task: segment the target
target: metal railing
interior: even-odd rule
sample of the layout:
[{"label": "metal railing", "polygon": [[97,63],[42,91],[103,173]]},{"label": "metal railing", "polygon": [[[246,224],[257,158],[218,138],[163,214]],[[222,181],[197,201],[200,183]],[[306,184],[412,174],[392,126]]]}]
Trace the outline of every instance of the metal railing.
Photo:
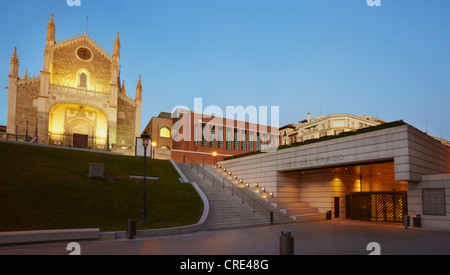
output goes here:
[{"label": "metal railing", "polygon": [[255,198],[253,194],[247,194],[248,191],[247,188],[243,188],[238,186],[221,175],[219,176],[223,179],[219,180],[216,177],[216,176],[207,171],[204,167],[196,162],[190,158],[186,156],[190,163],[190,168],[191,170],[195,169],[197,174],[199,175],[203,174],[203,179],[206,180],[210,179],[212,183],[213,187],[219,187],[230,190],[232,196],[236,196],[240,198],[242,204],[246,204],[253,207],[253,213],[256,213],[259,209],[259,213],[263,215],[269,215],[270,226],[274,223],[274,212]]}]

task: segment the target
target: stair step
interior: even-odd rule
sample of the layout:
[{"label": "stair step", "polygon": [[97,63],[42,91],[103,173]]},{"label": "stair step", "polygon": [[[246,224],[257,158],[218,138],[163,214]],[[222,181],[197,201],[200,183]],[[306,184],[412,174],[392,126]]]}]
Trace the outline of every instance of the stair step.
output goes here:
[{"label": "stair step", "polygon": [[291,216],[292,219],[298,222],[316,221],[325,220],[326,220],[326,214],[324,213],[314,213],[316,214],[311,214],[297,215]]},{"label": "stair step", "polygon": [[309,214],[313,214],[318,213],[318,209],[316,208],[309,207],[307,208],[293,208],[280,210],[284,213],[290,216],[300,215]]},{"label": "stair step", "polygon": [[301,208],[305,208],[309,207],[309,203],[305,202],[300,202],[296,201],[298,202],[292,202],[286,203],[278,202],[277,204],[277,208],[282,209],[288,209]]}]

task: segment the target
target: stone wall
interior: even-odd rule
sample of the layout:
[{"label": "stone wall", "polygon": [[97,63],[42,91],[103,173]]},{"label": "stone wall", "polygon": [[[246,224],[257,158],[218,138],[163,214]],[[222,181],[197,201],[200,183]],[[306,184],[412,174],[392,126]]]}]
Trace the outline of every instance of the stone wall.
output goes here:
[{"label": "stone wall", "polygon": [[[411,217],[411,227],[413,224],[413,216],[420,215],[422,227],[442,229],[450,230],[450,174],[441,174],[439,175],[423,176],[423,180],[420,182],[412,182],[408,184],[408,213]],[[444,201],[445,214],[435,214],[431,215],[424,212],[424,205],[423,191],[424,189],[431,190],[441,190],[445,192]],[[434,203],[440,204],[440,199],[436,197]]]},{"label": "stone wall", "polygon": [[33,106],[33,102],[38,96],[40,87],[40,83],[39,78],[31,78],[33,79],[22,80],[18,81],[17,97],[16,108],[16,124],[18,127],[18,135],[26,135],[26,126],[28,120],[28,134],[34,137],[36,129],[37,107]]},{"label": "stone wall", "polygon": [[413,127],[409,127],[408,134],[408,155],[401,158],[406,163],[396,166],[396,176],[402,177],[403,174],[410,181],[422,181],[422,175],[428,175],[445,173],[449,172],[448,167],[449,148],[445,146],[438,141],[426,135]]},{"label": "stone wall", "polygon": [[[112,59],[105,56],[104,52],[100,51],[97,46],[88,38],[84,37],[80,37],[76,39],[60,43],[55,45],[55,49],[53,53],[51,83],[75,87],[77,82],[77,72],[81,69],[86,69],[89,73],[90,90],[109,92],[110,90],[111,77]],[[92,51],[93,56],[92,60],[88,61],[81,60],[77,57],[76,50],[80,47],[85,47]]]},{"label": "stone wall", "polygon": [[119,95],[118,99],[117,120],[117,138],[116,140],[118,145],[123,144],[133,146],[135,146],[135,137],[136,111],[136,105],[133,100],[123,95]]}]

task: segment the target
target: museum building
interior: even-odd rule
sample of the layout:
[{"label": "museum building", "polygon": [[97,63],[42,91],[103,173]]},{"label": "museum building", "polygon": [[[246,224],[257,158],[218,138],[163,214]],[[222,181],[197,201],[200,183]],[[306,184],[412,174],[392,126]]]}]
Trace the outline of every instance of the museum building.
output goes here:
[{"label": "museum building", "polygon": [[19,58],[15,47],[10,64],[8,95],[7,132],[6,139],[12,139],[42,144],[117,151],[128,154],[134,154],[135,138],[140,135],[142,92],[141,77],[137,78],[136,94],[134,99],[127,94],[124,81],[120,80],[120,56],[121,44],[118,32],[115,41],[112,56],[86,33],[57,42],[55,21],[52,14],[48,24],[45,48],[43,58],[43,67],[38,76],[29,76],[27,69],[23,76],[19,77]]},{"label": "museum building", "polygon": [[162,159],[171,159],[178,162],[205,164],[214,164],[227,157],[265,150],[279,146],[279,136],[278,127],[273,127],[241,120],[209,115],[198,113],[189,110],[177,109],[172,113],[161,112],[158,116],[151,119],[143,131],[149,134],[153,144],[152,153],[155,158]]},{"label": "museum building", "polygon": [[339,218],[379,222],[403,222],[403,216],[410,216],[410,225],[433,228],[450,229],[450,148],[427,134],[402,121],[397,121],[324,138],[279,147],[277,151],[237,157],[219,162],[218,167],[238,180],[245,183],[246,188],[253,189],[259,195],[269,201],[281,211],[295,216],[302,208],[315,209],[316,213],[329,214],[329,218]]}]

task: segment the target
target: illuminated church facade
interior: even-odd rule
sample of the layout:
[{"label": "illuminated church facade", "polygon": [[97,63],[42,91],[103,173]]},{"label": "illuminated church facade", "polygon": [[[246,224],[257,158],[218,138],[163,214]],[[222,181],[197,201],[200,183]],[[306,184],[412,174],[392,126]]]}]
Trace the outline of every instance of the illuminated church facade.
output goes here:
[{"label": "illuminated church facade", "polygon": [[114,45],[113,55],[109,54],[86,33],[56,43],[55,37],[56,29],[53,14],[48,24],[43,66],[39,76],[31,78],[26,71],[22,79],[19,75],[19,60],[16,47],[10,62],[7,131],[10,136],[26,135],[27,141],[52,145],[128,152],[134,152],[135,140],[140,134],[142,94],[141,75],[138,80],[134,99],[126,94],[125,83],[121,82],[119,68],[121,44],[118,32]]}]

